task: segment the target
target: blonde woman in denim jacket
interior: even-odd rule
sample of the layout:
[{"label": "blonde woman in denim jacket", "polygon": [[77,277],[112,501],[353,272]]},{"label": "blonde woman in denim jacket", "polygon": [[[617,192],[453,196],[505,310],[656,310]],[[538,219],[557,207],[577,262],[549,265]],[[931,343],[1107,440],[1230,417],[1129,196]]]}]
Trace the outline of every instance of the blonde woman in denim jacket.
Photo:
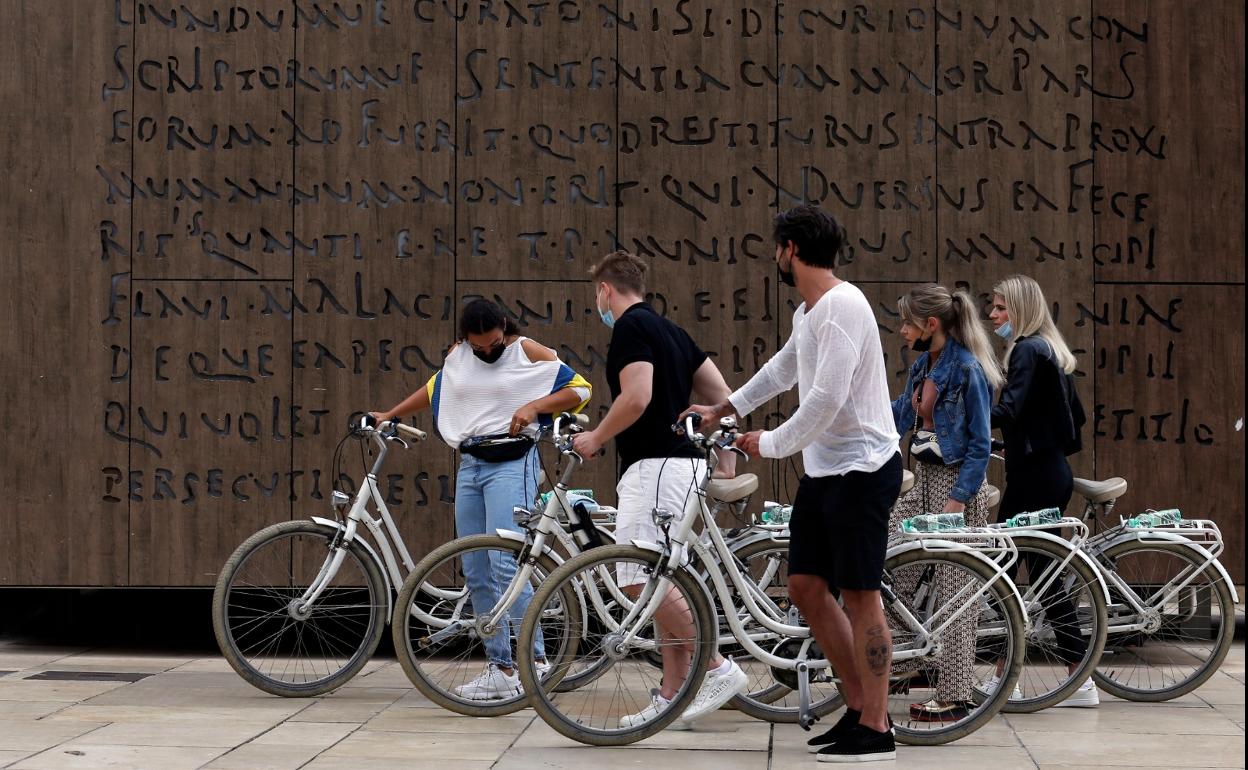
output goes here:
[{"label": "blonde woman in denim jacket", "polygon": [[[985,481],[991,450],[991,411],[994,390],[1003,380],[986,331],[968,294],[936,285],[915,288],[899,300],[902,335],[919,356],[910,369],[905,389],[892,403],[896,427],[903,438],[912,431],[920,436],[910,444],[916,484],[894,507],[891,525],[895,533],[903,519],[926,513],[962,513],[970,526],[985,526],[988,514]],[[968,711],[974,685],[975,617],[969,613],[952,624],[943,635],[941,655],[927,675],[935,680],[936,697],[910,706],[910,717],[917,721],[950,721],[963,718]],[[902,597],[912,594],[919,576],[905,569],[894,577],[894,587]],[[955,575],[936,575],[937,592],[950,599],[960,587]]]}]

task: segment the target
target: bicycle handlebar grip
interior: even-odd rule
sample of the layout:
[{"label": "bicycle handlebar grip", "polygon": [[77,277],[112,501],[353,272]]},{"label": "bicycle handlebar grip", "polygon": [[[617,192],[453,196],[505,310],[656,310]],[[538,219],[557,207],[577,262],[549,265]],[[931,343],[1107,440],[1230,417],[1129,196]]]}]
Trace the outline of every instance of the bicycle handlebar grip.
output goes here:
[{"label": "bicycle handlebar grip", "polygon": [[588,425],[589,421],[588,415],[581,413],[574,414],[569,412],[563,412],[560,416],[562,422],[572,422],[578,425],[583,426]]},{"label": "bicycle handlebar grip", "polygon": [[691,428],[695,431],[700,425],[702,420],[701,416],[695,412],[689,412],[682,416],[679,422],[671,426],[672,431],[678,435],[686,435],[689,431],[686,423],[692,422]]},{"label": "bicycle handlebar grip", "polygon": [[1005,448],[1005,444],[1003,440],[993,438],[991,441],[991,451],[995,452],[999,452]]},{"label": "bicycle handlebar grip", "polygon": [[350,429],[376,429],[379,425],[378,420],[369,413],[365,412],[358,418],[358,422],[354,425],[349,424]]},{"label": "bicycle handlebar grip", "polygon": [[427,437],[427,433],[424,431],[409,425],[394,420],[392,423],[399,434],[402,434],[403,437],[419,441],[424,441]]}]

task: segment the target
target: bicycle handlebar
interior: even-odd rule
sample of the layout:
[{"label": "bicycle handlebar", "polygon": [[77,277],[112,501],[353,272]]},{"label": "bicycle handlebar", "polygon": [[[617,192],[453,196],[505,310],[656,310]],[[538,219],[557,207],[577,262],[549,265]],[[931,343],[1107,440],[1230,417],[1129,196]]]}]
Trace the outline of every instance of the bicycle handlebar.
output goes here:
[{"label": "bicycle handlebar", "polygon": [[428,435],[425,431],[403,423],[395,419],[379,422],[371,414],[365,413],[359,419],[358,425],[352,428],[355,430],[372,433],[376,433],[386,439],[395,438],[409,439],[415,441],[422,441],[427,439]]}]

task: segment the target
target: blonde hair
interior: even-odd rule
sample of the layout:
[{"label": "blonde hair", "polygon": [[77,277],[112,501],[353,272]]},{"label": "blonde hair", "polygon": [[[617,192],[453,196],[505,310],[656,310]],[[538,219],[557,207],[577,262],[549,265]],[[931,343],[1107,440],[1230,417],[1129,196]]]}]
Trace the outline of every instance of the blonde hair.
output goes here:
[{"label": "blonde hair", "polygon": [[989,337],[969,294],[960,290],[951,292],[945,287],[935,283],[915,288],[898,300],[898,308],[902,321],[921,327],[927,318],[937,318],[946,334],[973,354],[990,385],[995,389],[1003,384],[1004,378],[1000,364],[995,357]]},{"label": "blonde hair", "polygon": [[994,294],[999,295],[1004,302],[1013,332],[1003,358],[1003,366],[1008,369],[1010,357],[1017,339],[1032,336],[1039,337],[1047,343],[1053,352],[1059,367],[1066,373],[1074,373],[1077,361],[1069,346],[1054,323],[1042,290],[1038,283],[1028,276],[1016,275],[1002,280],[993,289]]}]

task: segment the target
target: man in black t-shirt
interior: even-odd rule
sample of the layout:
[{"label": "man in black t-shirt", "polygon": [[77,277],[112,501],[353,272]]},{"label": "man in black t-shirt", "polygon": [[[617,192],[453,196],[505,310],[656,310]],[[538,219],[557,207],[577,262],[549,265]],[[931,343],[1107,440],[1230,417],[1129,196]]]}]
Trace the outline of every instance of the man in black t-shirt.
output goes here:
[{"label": "man in black t-shirt", "polygon": [[[660,507],[682,517],[690,493],[705,472],[706,462],[688,439],[674,435],[671,428],[687,405],[690,393],[720,401],[731,393],[718,368],[682,328],[657,313],[644,299],[646,263],[630,253],[619,251],[606,256],[590,272],[595,282],[598,314],[612,332],[607,361],[607,378],[613,404],[597,428],[574,437],[575,449],[588,460],[610,439],[615,438],[621,473],[618,489],[616,540],[622,544],[634,540],[663,543],[663,534],[650,513]],[[661,638],[670,642],[662,646],[664,673],[661,685],[646,709],[620,718],[621,728],[647,722],[663,713],[688,676],[692,649],[670,640],[691,639],[693,631],[684,599],[676,594],[654,614]],[[717,709],[748,686],[748,678],[740,667],[716,654],[696,697],[675,725],[684,726]],[[648,577],[630,564],[621,564],[616,575],[622,588],[635,596]],[[733,475],[736,458],[725,452],[717,469],[720,475]]]}]

